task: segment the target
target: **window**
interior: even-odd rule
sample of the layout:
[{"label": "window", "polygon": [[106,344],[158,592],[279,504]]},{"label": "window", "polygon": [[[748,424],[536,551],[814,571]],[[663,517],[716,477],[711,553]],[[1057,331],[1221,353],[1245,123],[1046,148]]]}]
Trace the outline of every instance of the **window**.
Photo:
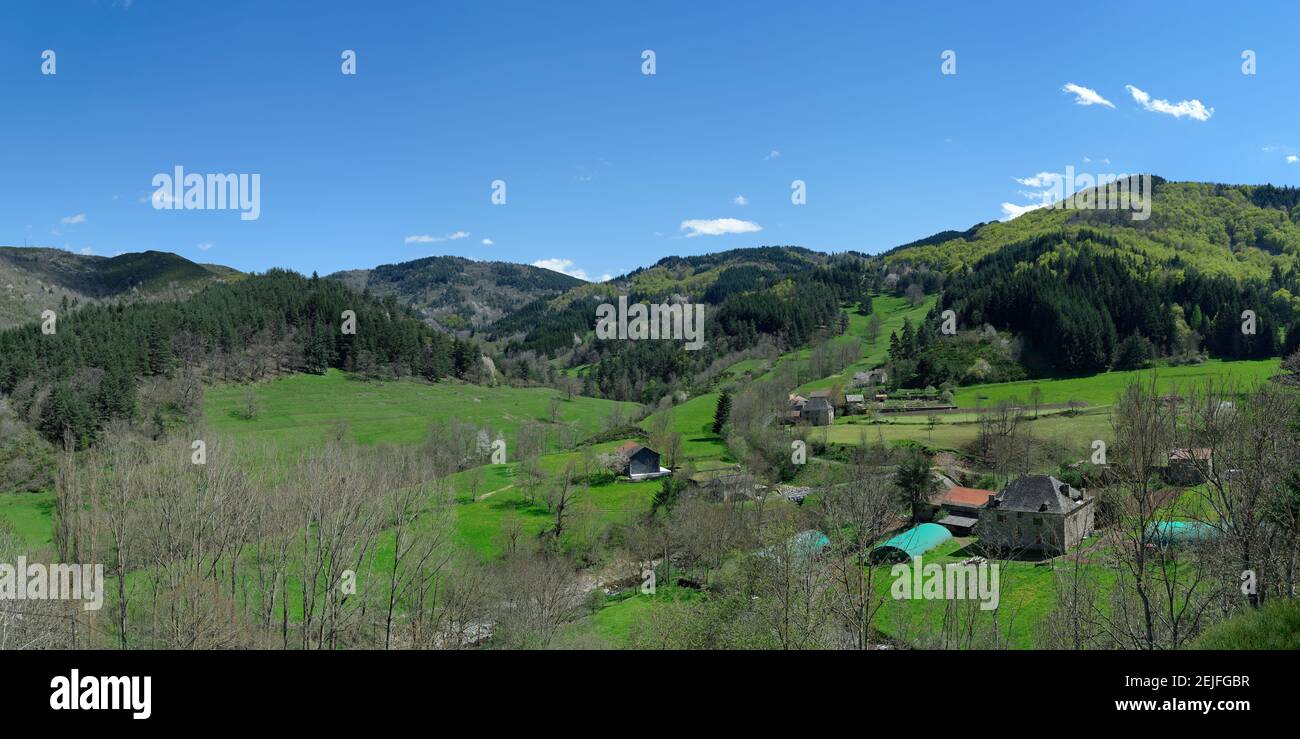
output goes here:
[{"label": "window", "polygon": [[1005,514],[998,514],[997,517],[997,521],[1001,523],[1007,522],[1007,518]]}]

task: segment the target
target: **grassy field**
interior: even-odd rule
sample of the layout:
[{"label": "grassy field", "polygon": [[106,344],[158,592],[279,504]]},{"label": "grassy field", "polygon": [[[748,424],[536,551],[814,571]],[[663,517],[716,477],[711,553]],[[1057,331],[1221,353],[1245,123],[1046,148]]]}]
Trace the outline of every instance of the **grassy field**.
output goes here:
[{"label": "grassy field", "polygon": [[[223,386],[208,390],[205,407],[208,422],[216,431],[275,450],[279,458],[288,459],[287,453],[317,443],[345,420],[353,437],[360,443],[384,442],[413,444],[423,441],[431,421],[453,419],[481,425],[510,437],[526,420],[550,425],[550,407],[559,394],[551,389],[494,387],[413,382],[359,382],[338,371],[323,376],[295,375],[253,387],[263,411],[251,422],[240,416],[249,386]],[[485,466],[478,489],[468,490],[471,473],[460,473],[452,480],[457,496],[456,539],[486,558],[500,553],[499,533],[508,519],[516,516],[524,533],[534,536],[552,525],[554,517],[541,502],[529,499],[515,483],[515,464]],[[646,509],[660,483],[613,483],[592,487],[574,506],[575,525],[601,526]],[[637,405],[584,397],[558,401],[560,422],[575,427],[584,437],[599,431],[612,409],[630,415]],[[542,456],[543,469],[558,474],[575,453],[555,453]],[[610,452],[621,443],[616,441],[591,446],[591,453]]]},{"label": "grassy field", "polygon": [[[837,374],[806,383],[797,388],[798,392],[829,388],[837,384],[847,389],[853,376],[857,372],[875,369],[886,362],[890,333],[901,329],[905,319],[910,319],[914,326],[920,324],[938,299],[934,296],[927,297],[920,305],[914,306],[907,299],[889,296],[874,296],[873,301],[873,312],[881,317],[880,333],[874,342],[868,339],[866,330],[871,316],[861,316],[854,310],[848,310],[849,324],[846,336],[862,338],[865,343],[863,357]],[[805,358],[809,352],[805,350],[796,355]]]},{"label": "grassy field", "polygon": [[[218,432],[232,432],[283,452],[314,446],[342,421],[360,444],[381,441],[398,444],[423,442],[431,421],[455,419],[473,423],[512,436],[525,421],[549,423],[551,401],[558,397],[559,422],[571,425],[585,436],[599,431],[611,410],[617,408],[629,416],[639,407],[635,404],[577,396],[565,401],[557,391],[547,388],[487,387],[447,383],[432,384],[416,381],[364,382],[332,369],[325,375],[294,375],[257,385],[222,385],[206,390],[205,415],[208,426]],[[252,421],[243,417],[248,392],[255,393],[261,410]]]},{"label": "grassy field", "polygon": [[[529,500],[524,490],[514,484],[513,465],[492,465],[487,468],[487,478],[476,500],[471,501],[465,496],[460,496],[456,509],[456,540],[487,559],[501,554],[500,536],[510,518],[515,518],[526,535],[535,536],[554,525],[555,517],[540,500]],[[648,511],[654,495],[662,486],[661,480],[636,482],[620,481],[592,486],[579,496],[569,514],[569,537],[593,536],[610,524],[623,522]],[[544,468],[562,469],[563,458],[572,455],[549,455],[543,459]],[[466,473],[457,474],[457,491],[463,492]]]},{"label": "grassy field", "polygon": [[1177,387],[1185,388],[1207,382],[1231,379],[1244,386],[1264,381],[1277,372],[1280,359],[1233,361],[1215,360],[1196,365],[1168,366],[1145,370],[1113,371],[1085,377],[1030,380],[1016,382],[968,386],[957,390],[954,399],[957,406],[971,409],[979,405],[987,406],[1005,399],[1018,399],[1027,403],[1031,389],[1037,385],[1042,393],[1041,404],[1067,403],[1071,400],[1084,402],[1091,406],[1112,404],[1120,393],[1134,380],[1149,380],[1153,375],[1162,392],[1171,392]]},{"label": "grassy field", "polygon": [[[464,385],[433,385],[417,382],[359,382],[333,370],[324,376],[297,375],[254,386],[220,386],[207,389],[204,412],[210,429],[289,466],[301,450],[317,445],[342,422],[358,442],[420,443],[424,440],[428,425],[434,420],[453,418],[486,426],[510,436],[525,420],[548,422],[551,401],[559,395],[550,389],[488,388]],[[488,465],[476,495],[500,491],[474,502],[462,495],[457,506],[457,540],[485,557],[499,553],[498,532],[508,516],[517,515],[525,532],[533,536],[552,524],[553,518],[541,503],[527,501],[523,492],[512,487],[514,465]],[[618,483],[593,487],[574,507],[574,524],[600,526],[647,508],[659,482],[642,484]],[[53,494],[0,493],[0,517],[12,524],[21,538],[34,548],[51,543]],[[560,419],[586,435],[597,431],[613,407],[629,415],[636,405],[584,397],[558,403]],[[239,417],[251,389],[256,394],[261,411],[252,421]],[[572,454],[545,454],[542,467],[557,473]],[[611,451],[620,442],[608,442],[591,447],[594,453]],[[464,493],[464,472],[454,482],[458,493]]]},{"label": "grassy field", "polygon": [[[1049,566],[1038,566],[1032,562],[999,560],[999,598],[997,614],[997,634],[1013,648],[1035,648],[1040,624],[1055,606],[1056,598],[1054,570]],[[912,643],[919,639],[925,640],[936,639],[943,629],[950,600],[895,600],[887,596],[885,603],[877,615],[876,626],[879,631],[889,637]],[[960,562],[970,556],[963,540],[953,539],[925,554],[922,559],[924,565]],[[993,633],[994,611],[980,610],[977,606],[974,610],[975,632],[981,639]],[[880,592],[889,594],[894,580],[889,568],[880,568],[875,573],[876,585]],[[1083,565],[1097,571],[1099,576],[1106,577],[1104,569]]]},{"label": "grassy field", "polygon": [[701,466],[709,466],[709,462],[720,463],[733,463],[723,440],[711,431],[719,393],[708,393],[691,399],[667,411],[659,411],[643,420],[640,425],[647,430],[654,428],[655,420],[670,411],[673,416],[672,430],[682,436],[684,457]]},{"label": "grassy field", "polygon": [[[1060,405],[1072,400],[1086,404],[1075,414],[1060,408],[1045,409],[1025,427],[1039,439],[1078,449],[1082,457],[1096,439],[1112,442],[1110,410],[1117,396],[1132,382],[1155,377],[1162,393],[1204,382],[1231,379],[1245,386],[1266,380],[1278,371],[1279,359],[1266,360],[1229,362],[1211,360],[1199,365],[1104,373],[1088,377],[1049,379],[980,385],[959,389],[955,394],[956,404],[963,408],[988,407],[1003,399],[1013,399],[1026,403],[1030,389],[1036,386],[1042,391],[1042,405]],[[936,413],[939,423],[931,430],[925,415],[880,414],[872,421],[865,416],[837,417],[831,426],[808,429],[809,438],[840,444],[859,444],[863,442],[913,440],[938,449],[958,449],[974,440],[978,430],[976,412]]]},{"label": "grassy field", "polygon": [[34,549],[50,544],[52,540],[53,526],[54,494],[50,492],[42,493],[0,493],[0,518],[9,522],[20,539],[30,547]]},{"label": "grassy field", "polygon": [[[869,423],[864,416],[852,416],[839,419],[831,426],[805,429],[809,440],[823,440],[829,443],[852,445],[911,440],[935,449],[959,450],[976,439],[979,425],[972,420],[940,423],[930,430],[924,416],[903,416],[885,417],[881,422]],[[1077,448],[1081,457],[1090,450],[1093,440],[1100,439],[1110,443],[1112,435],[1109,411],[1105,409],[1090,409],[1074,415],[1062,413],[1043,414],[1037,419],[1030,419],[1024,426],[1038,441],[1051,442],[1067,448]]]}]

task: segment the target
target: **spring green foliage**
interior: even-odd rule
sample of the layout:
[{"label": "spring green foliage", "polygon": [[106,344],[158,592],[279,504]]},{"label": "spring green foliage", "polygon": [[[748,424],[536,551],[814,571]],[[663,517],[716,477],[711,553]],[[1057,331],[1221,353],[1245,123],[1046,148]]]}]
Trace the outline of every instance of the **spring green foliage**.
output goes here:
[{"label": "spring green foliage", "polygon": [[[0,391],[11,394],[19,414],[38,417],[36,425],[47,439],[84,447],[94,442],[104,424],[114,418],[132,419],[136,412],[136,388],[141,377],[170,375],[180,364],[185,353],[207,358],[261,351],[272,345],[290,345],[293,369],[319,374],[330,368],[384,368],[393,375],[415,375],[431,380],[467,371],[477,359],[477,352],[450,337],[432,330],[398,307],[394,300],[359,295],[338,282],[305,277],[288,271],[273,270],[263,275],[211,286],[186,301],[86,307],[59,318],[54,334],[46,334],[35,324],[0,332]],[[356,334],[342,334],[343,311],[355,312]]]},{"label": "spring green foliage", "polygon": [[1268,601],[1258,609],[1251,610],[1207,629],[1193,644],[1193,649],[1276,650],[1300,650],[1300,600],[1277,598]]}]

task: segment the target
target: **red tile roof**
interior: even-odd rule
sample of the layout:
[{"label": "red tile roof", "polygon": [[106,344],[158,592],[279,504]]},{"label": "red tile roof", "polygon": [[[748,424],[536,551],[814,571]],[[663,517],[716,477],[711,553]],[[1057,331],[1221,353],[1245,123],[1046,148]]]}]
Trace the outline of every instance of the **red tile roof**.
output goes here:
[{"label": "red tile roof", "polygon": [[932,502],[939,505],[947,503],[971,507],[982,507],[987,504],[990,496],[994,495],[994,491],[956,486],[943,491],[941,491],[932,498]]}]

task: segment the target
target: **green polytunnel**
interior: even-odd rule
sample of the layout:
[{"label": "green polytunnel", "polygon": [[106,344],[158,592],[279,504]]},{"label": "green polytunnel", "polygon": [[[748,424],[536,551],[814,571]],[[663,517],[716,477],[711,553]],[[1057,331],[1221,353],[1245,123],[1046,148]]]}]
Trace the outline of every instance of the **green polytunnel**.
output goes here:
[{"label": "green polytunnel", "polygon": [[924,523],[896,535],[890,539],[872,549],[870,556],[873,561],[906,561],[911,560],[931,550],[952,538],[951,532],[944,526],[934,523]]},{"label": "green polytunnel", "polygon": [[794,560],[803,563],[818,558],[831,546],[830,540],[823,532],[815,530],[806,530],[791,537],[782,544],[776,544],[759,552],[759,556],[767,558],[777,556],[780,552],[779,547],[784,547],[786,553]]},{"label": "green polytunnel", "polygon": [[1148,529],[1148,540],[1160,546],[1175,545],[1185,543],[1198,543],[1215,538],[1219,535],[1219,530],[1207,523],[1196,521],[1165,521],[1151,524]]},{"label": "green polytunnel", "polygon": [[796,535],[792,541],[792,547],[798,556],[805,557],[817,557],[826,549],[830,547],[831,542],[825,534],[816,530],[807,530]]}]

